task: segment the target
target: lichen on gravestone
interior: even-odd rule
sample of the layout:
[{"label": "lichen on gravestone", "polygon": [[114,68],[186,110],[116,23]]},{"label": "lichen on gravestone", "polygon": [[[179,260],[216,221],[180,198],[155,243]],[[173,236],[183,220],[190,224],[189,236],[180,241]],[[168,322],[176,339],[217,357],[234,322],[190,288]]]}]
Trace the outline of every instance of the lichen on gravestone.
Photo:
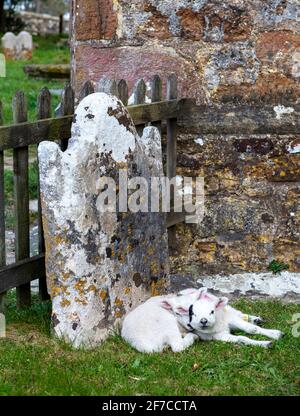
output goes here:
[{"label": "lichen on gravestone", "polygon": [[100,202],[106,189],[102,184],[103,177],[108,177],[115,180],[117,193],[121,192],[118,188],[120,171],[127,174],[129,179],[141,176],[149,183],[151,176],[163,176],[161,140],[158,130],[153,127],[145,128],[142,139],[138,136],[134,125],[126,109],[118,99],[104,93],[96,93],[85,98],[77,108],[72,128],[72,136],[67,150],[63,153],[55,142],[42,142],[39,147],[39,155],[41,194],[46,247],[46,265],[48,288],[53,303],[52,320],[54,333],[76,347],[96,347],[118,326],[125,314],[152,294],[162,294],[167,288],[169,270],[166,219],[164,214],[147,212],[120,212],[120,206],[110,212],[103,212]]}]

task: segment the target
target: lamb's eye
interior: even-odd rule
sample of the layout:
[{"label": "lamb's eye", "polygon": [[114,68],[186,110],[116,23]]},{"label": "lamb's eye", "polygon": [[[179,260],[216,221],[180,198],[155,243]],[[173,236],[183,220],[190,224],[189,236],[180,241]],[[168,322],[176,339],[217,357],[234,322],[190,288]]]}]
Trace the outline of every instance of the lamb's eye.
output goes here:
[{"label": "lamb's eye", "polygon": [[212,316],[215,312],[214,309],[213,311],[211,311]]}]

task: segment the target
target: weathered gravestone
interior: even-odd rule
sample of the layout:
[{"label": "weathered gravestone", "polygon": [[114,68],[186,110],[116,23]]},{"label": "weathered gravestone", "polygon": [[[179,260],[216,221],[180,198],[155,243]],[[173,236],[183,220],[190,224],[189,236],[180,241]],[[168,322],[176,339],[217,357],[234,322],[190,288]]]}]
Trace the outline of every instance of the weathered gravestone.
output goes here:
[{"label": "weathered gravestone", "polygon": [[6,60],[4,55],[0,53],[0,78],[6,77]]},{"label": "weathered gravestone", "polygon": [[[137,135],[135,127],[126,109],[118,99],[104,93],[96,93],[85,98],[80,104],[76,112],[72,128],[72,136],[67,150],[63,153],[55,142],[42,142],[39,147],[40,178],[46,248],[46,262],[48,287],[53,303],[52,321],[55,334],[78,347],[93,347],[101,343],[118,324],[127,312],[151,295],[163,293],[168,285],[168,253],[165,215],[158,212],[127,212],[120,194],[126,192],[126,170],[129,180],[142,175],[149,184],[150,176],[163,176],[161,141],[158,129],[151,127],[145,128],[142,139]],[[107,198],[108,190],[105,177],[111,177],[109,185],[116,183],[117,198]],[[104,212],[101,201],[109,201],[110,212]],[[134,194],[129,193],[128,203],[134,206]],[[147,196],[147,194],[136,199],[138,203],[144,203]]]},{"label": "weathered gravestone", "polygon": [[21,31],[17,37],[17,59],[24,60],[29,60],[32,58],[33,44],[32,35],[25,31]]},{"label": "weathered gravestone", "polygon": [[3,36],[1,40],[2,48],[6,60],[14,60],[16,55],[16,37],[13,33],[9,32]]},{"label": "weathered gravestone", "polygon": [[13,33],[9,32],[4,35],[1,40],[3,52],[7,60],[28,60],[32,58],[33,42],[31,34],[25,31],[21,31],[16,37]]}]

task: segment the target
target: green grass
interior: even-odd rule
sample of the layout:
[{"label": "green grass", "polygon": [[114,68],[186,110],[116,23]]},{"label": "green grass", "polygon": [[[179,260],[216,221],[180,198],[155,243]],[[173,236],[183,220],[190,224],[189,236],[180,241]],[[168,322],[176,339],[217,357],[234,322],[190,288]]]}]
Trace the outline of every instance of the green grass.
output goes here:
[{"label": "green grass", "polygon": [[[38,80],[27,77],[23,71],[24,65],[31,64],[62,64],[69,63],[70,59],[70,52],[68,47],[64,46],[57,46],[57,42],[61,39],[59,36],[51,35],[43,37],[34,37],[34,42],[37,46],[33,53],[33,58],[29,61],[8,61],[6,69],[7,74],[6,78],[0,78],[0,98],[4,107],[4,120],[5,124],[12,124],[12,112],[11,105],[13,96],[17,90],[23,90],[27,96],[28,106],[28,114],[31,121],[36,119],[36,106],[38,94],[45,85],[50,89],[60,89],[64,87],[64,82],[60,81]],[[56,96],[52,98],[52,105],[53,109],[58,105],[60,98]]]},{"label": "green grass", "polygon": [[282,303],[239,301],[236,305],[246,311],[265,316],[267,326],[283,330],[288,334],[285,338],[277,342],[271,351],[253,347],[244,347],[216,342],[208,343],[198,343],[187,351],[177,354],[167,351],[163,354],[145,355],[136,352],[119,337],[112,337],[99,348],[90,352],[76,351],[60,342],[51,339],[49,329],[50,304],[35,303],[31,309],[23,312],[16,312],[14,295],[10,294],[7,317],[8,323],[8,338],[0,340],[0,395],[166,395],[300,395],[300,339],[292,336],[291,322],[293,314],[299,312],[299,305],[282,305]]},{"label": "green grass", "polygon": [[[68,47],[64,46],[58,46],[58,42],[62,37],[53,35],[41,37],[34,37],[35,47],[32,60],[28,61],[8,61],[6,70],[7,74],[6,78],[0,78],[0,100],[2,101],[4,113],[4,124],[12,124],[12,99],[17,90],[23,90],[27,98],[28,108],[28,119],[31,121],[36,120],[37,106],[37,101],[40,90],[46,86],[50,89],[61,89],[65,86],[63,81],[52,81],[29,78],[23,71],[24,65],[31,64],[62,64],[69,63],[70,59],[70,52]],[[5,165],[5,193],[6,209],[5,216],[7,229],[14,229],[15,220],[13,210],[13,175],[11,167],[13,150],[7,150],[5,153],[5,164],[10,157],[10,167]],[[29,165],[29,191],[31,200],[37,198],[37,186],[38,174],[37,165],[35,161]],[[31,161],[36,158],[36,146],[29,146],[29,156]],[[52,97],[52,108],[54,116],[54,110],[59,103],[60,97],[56,95]],[[32,214],[30,219],[32,224],[36,219],[36,214]]]}]

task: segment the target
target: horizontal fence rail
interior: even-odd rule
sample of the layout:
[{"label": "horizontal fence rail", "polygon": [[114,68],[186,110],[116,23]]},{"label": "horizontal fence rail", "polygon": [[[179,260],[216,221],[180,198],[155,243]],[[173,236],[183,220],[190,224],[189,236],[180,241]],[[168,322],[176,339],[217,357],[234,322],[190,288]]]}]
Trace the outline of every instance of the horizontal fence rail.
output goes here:
[{"label": "horizontal fence rail", "polygon": [[[71,126],[73,118],[73,115],[56,118],[51,118],[38,121],[0,127],[0,151],[26,146],[39,143],[45,140],[54,141],[58,139],[63,140],[69,139],[71,135]],[[171,118],[176,118],[178,114],[179,101],[175,100],[169,101],[131,106],[127,108],[136,126]]]},{"label": "horizontal fence rail", "polygon": [[282,106],[244,106],[246,105],[235,106],[226,104],[219,107],[211,107],[196,105],[195,101],[191,99],[184,99],[179,102],[178,115],[178,125],[188,129],[190,133],[195,132],[203,134],[211,134],[215,135],[226,134],[273,134],[278,135],[299,134],[300,130],[300,104],[292,104],[288,107]]},{"label": "horizontal fence rail", "polygon": [[[136,126],[157,122],[168,119],[177,119],[177,125],[187,129],[191,132],[216,135],[225,134],[277,134],[281,135],[290,134],[299,134],[300,128],[300,105],[294,105],[292,113],[276,113],[273,107],[244,107],[226,106],[219,108],[197,106],[193,99],[183,99],[179,100],[171,100],[148,104],[129,106],[128,110]],[[36,144],[46,140],[53,141],[58,139],[65,140],[70,139],[73,115],[69,115],[58,118],[51,118],[38,121],[22,123],[13,125],[0,127],[0,151]]]}]

